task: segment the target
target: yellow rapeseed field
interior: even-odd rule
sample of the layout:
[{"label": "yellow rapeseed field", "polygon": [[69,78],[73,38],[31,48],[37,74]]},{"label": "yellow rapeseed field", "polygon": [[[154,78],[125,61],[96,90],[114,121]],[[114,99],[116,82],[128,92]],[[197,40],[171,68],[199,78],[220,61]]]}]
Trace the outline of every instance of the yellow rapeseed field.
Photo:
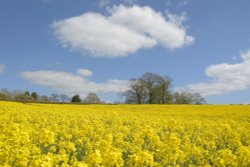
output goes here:
[{"label": "yellow rapeseed field", "polygon": [[0,166],[8,166],[57,167],[55,166],[92,167],[104,166],[111,167],[127,166],[136,167],[148,167],[153,166],[157,167],[178,166],[222,166],[227,166],[250,167],[250,106],[237,105],[229,106],[207,105],[196,106],[190,105],[87,105],[53,104],[25,104],[10,102],[0,102]]}]

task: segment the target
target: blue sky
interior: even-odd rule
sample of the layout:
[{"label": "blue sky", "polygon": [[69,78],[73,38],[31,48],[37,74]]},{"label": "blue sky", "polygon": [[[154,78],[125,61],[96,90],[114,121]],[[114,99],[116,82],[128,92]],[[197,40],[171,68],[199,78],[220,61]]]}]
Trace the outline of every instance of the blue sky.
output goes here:
[{"label": "blue sky", "polygon": [[185,90],[193,92],[199,92],[206,97],[208,103],[250,103],[250,9],[250,1],[246,0],[229,1],[221,0],[202,1],[198,0],[157,0],[153,1],[139,0],[40,0],[27,0],[23,1],[11,0],[1,0],[0,5],[0,88],[36,91],[42,94],[51,94],[52,92],[63,93],[70,95],[78,93],[84,96],[89,92],[96,92],[103,100],[110,101],[119,100],[118,93],[126,89],[128,80],[143,75],[146,71],[169,76],[173,79],[173,90]]}]

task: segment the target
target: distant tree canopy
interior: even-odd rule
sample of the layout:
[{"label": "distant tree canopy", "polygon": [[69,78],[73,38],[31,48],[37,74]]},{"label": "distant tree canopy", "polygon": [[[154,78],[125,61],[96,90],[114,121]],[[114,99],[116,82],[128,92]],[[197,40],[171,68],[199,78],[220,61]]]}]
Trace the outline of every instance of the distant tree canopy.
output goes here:
[{"label": "distant tree canopy", "polygon": [[69,102],[70,100],[70,98],[66,95],[65,94],[61,94],[60,96],[59,94],[59,98],[60,102]]},{"label": "distant tree canopy", "polygon": [[176,92],[175,94],[174,92],[173,98],[173,102],[176,104],[201,104],[205,103],[205,99],[198,93],[181,92],[180,92]]},{"label": "distant tree canopy", "polygon": [[38,93],[34,92],[32,92],[30,96],[36,101],[37,101],[39,97]]},{"label": "distant tree canopy", "polygon": [[96,95],[98,94],[93,93],[89,93],[83,101],[83,103],[92,104],[100,104],[101,102],[100,98]]},{"label": "distant tree canopy", "polygon": [[129,89],[123,93],[123,97],[124,95],[126,98],[125,103],[138,104],[146,103],[147,93],[146,88],[145,88],[143,80],[140,78],[136,79],[131,79],[129,82]]},{"label": "distant tree canopy", "polygon": [[71,100],[72,103],[80,103],[81,101],[81,99],[79,95],[74,95]]},{"label": "distant tree canopy", "polygon": [[0,100],[7,100],[11,98],[8,96],[9,95],[4,92],[0,92]]},{"label": "distant tree canopy", "polygon": [[27,102],[70,102],[70,100],[68,96],[66,95],[60,94],[62,95],[54,94],[53,94],[49,97],[46,95],[42,95],[40,96],[37,92],[33,92],[31,93],[28,91],[21,91],[19,90],[9,91],[6,89],[1,89],[0,92],[0,100],[16,101]]},{"label": "distant tree canopy", "polygon": [[[192,93],[183,91],[179,92],[175,92],[171,91],[172,81],[169,77],[147,72],[139,78],[134,78],[129,80],[128,88],[126,91],[122,92],[121,97],[126,99],[114,103],[118,104],[122,103],[131,104],[202,104],[206,103],[205,99],[198,93]],[[66,95],[62,94],[58,94],[54,93],[49,96],[44,95],[40,95],[36,92],[22,91],[15,90],[13,91],[9,91],[6,89],[0,89],[0,100],[6,100],[26,102],[41,102],[64,103],[69,103],[67,102],[78,103],[93,104],[106,103],[102,102],[96,93],[89,93],[82,101],[78,93],[71,98]]]},{"label": "distant tree canopy", "polygon": [[145,73],[143,76],[135,79],[131,79],[129,82],[129,89],[124,92],[122,96],[125,96],[125,103],[138,104],[146,104],[144,103],[153,104],[164,104],[171,103],[172,99],[170,92],[170,90],[171,80],[167,77],[166,77],[151,73]]},{"label": "distant tree canopy", "polygon": [[172,103],[179,104],[201,104],[205,103],[205,99],[198,93],[190,93],[186,92],[176,93],[171,93],[170,89],[171,87],[171,80],[169,77],[165,76],[161,76],[156,74],[150,73],[145,73],[142,77],[131,79],[129,82],[128,90],[127,90],[121,95],[125,97],[125,103],[132,104],[174,104]]},{"label": "distant tree canopy", "polygon": [[72,98],[69,98],[67,95],[63,94],[58,94],[54,93],[50,95],[49,100],[49,101],[54,102],[70,102]]},{"label": "distant tree canopy", "polygon": [[34,101],[34,98],[30,96],[25,93],[24,94],[20,93],[21,94],[17,94],[14,96],[14,100],[23,102],[27,102]]},{"label": "distant tree canopy", "polygon": [[6,89],[1,89],[0,92],[0,100],[10,100],[14,97],[12,97],[12,93]]},{"label": "distant tree canopy", "polygon": [[25,91],[23,94],[26,96],[30,96],[30,92],[29,91]]},{"label": "distant tree canopy", "polygon": [[45,95],[42,95],[39,99],[41,100],[39,101],[48,102],[49,102],[49,97]]},{"label": "distant tree canopy", "polygon": [[50,95],[49,100],[49,101],[56,102],[60,102],[59,97],[59,95],[54,93]]}]

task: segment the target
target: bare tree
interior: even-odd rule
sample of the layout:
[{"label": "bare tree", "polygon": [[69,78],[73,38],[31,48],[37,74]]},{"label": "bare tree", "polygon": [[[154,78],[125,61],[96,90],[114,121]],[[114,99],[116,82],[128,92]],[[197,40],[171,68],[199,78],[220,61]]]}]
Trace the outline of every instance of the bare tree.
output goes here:
[{"label": "bare tree", "polygon": [[206,103],[206,101],[204,97],[202,97],[200,93],[194,93],[192,94],[193,104],[197,104],[197,105]]},{"label": "bare tree", "polygon": [[61,94],[60,96],[59,94],[59,98],[60,102],[70,102],[70,98],[66,95],[65,94]]},{"label": "bare tree", "polygon": [[49,100],[49,101],[54,102],[60,102],[59,95],[54,93],[50,95]]},{"label": "bare tree", "polygon": [[46,102],[50,101],[49,100],[49,97],[45,95],[43,95],[39,97],[39,101]]},{"label": "bare tree", "polygon": [[140,104],[145,103],[146,96],[147,94],[143,80],[140,78],[138,79],[131,79],[129,83],[129,89],[123,93],[123,97],[124,96],[126,97],[125,102],[126,103],[136,104]]},{"label": "bare tree", "polygon": [[83,101],[83,103],[92,104],[100,104],[101,102],[100,98],[96,95],[98,94],[93,93],[89,93]]},{"label": "bare tree", "polygon": [[142,77],[135,79],[131,79],[129,85],[129,89],[122,94],[126,97],[125,103],[142,104],[142,103],[157,104],[161,104],[172,103],[172,96],[169,90],[170,89],[171,81],[168,77],[164,77],[156,74],[150,73],[145,73]]},{"label": "bare tree", "polygon": [[174,103],[179,104],[203,104],[205,103],[205,99],[198,93],[193,93],[182,91],[184,92],[177,92],[173,95],[174,101]]}]

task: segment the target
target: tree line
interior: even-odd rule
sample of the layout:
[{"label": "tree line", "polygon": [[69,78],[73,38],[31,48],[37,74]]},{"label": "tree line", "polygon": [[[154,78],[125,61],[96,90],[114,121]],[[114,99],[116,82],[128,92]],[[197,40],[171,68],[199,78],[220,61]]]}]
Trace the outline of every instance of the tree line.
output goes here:
[{"label": "tree line", "polygon": [[171,89],[172,80],[169,77],[165,76],[161,76],[156,74],[150,73],[145,73],[144,75],[138,78],[131,79],[129,82],[129,89],[124,92],[123,92],[122,96],[125,97],[125,103],[132,104],[201,104],[205,103],[205,99],[198,93],[193,93],[182,91],[184,92],[172,92]]},{"label": "tree line", "polygon": [[[183,91],[181,92],[174,92],[171,90],[172,86],[172,80],[167,76],[163,76],[156,74],[150,73],[146,73],[140,77],[129,80],[128,89],[121,94],[124,100],[114,103],[137,104],[203,104],[207,101],[198,93],[192,93]],[[36,92],[22,91],[9,91],[6,89],[2,89],[0,92],[0,100],[5,100],[25,102],[40,102],[71,103],[76,103],[95,104],[106,103],[101,101],[99,97],[94,93],[90,93],[83,99],[77,94],[71,97],[67,95],[63,94],[58,94],[54,93],[49,96],[45,95],[40,95]]]},{"label": "tree line", "polygon": [[54,93],[49,96],[45,95],[39,95],[37,92],[21,91],[18,90],[10,91],[6,89],[2,89],[1,91],[0,89],[0,100],[10,101],[27,102],[35,102],[62,103],[76,103],[95,104],[103,103],[105,102],[101,101],[99,97],[94,93],[90,93],[83,99],[81,99],[79,95],[75,95],[71,97],[67,95],[63,94],[58,94]]}]

